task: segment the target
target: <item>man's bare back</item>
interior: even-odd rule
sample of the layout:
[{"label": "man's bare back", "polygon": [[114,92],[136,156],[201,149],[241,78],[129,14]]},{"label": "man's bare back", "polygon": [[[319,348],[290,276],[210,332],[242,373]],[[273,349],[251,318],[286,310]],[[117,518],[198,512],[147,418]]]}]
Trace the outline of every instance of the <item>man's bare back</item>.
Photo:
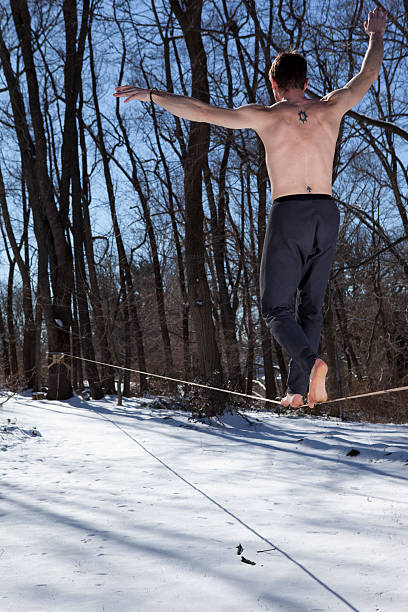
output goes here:
[{"label": "man's bare back", "polygon": [[287,195],[306,193],[332,194],[332,167],[335,148],[341,117],[326,100],[310,100],[305,98],[303,102],[294,104],[284,100],[260,111],[264,116],[261,126],[256,129],[265,147],[267,168],[271,185],[272,199]]}]

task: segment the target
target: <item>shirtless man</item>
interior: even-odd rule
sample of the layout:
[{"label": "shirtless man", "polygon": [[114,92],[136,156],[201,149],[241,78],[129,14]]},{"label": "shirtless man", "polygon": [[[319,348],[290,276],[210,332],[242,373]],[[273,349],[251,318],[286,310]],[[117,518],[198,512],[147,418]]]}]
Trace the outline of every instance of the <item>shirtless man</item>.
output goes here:
[{"label": "shirtless man", "polygon": [[[385,30],[386,12],[377,8],[370,12],[363,26],[370,39],[360,72],[341,89],[331,92],[320,100],[308,100],[304,95],[309,82],[306,76],[306,61],[297,53],[290,52],[279,54],[271,66],[270,75],[276,103],[270,106],[251,104],[232,109],[217,108],[190,97],[128,85],[117,87],[114,96],[126,98],[125,102],[133,100],[152,101],[175,115],[191,121],[205,122],[233,129],[254,129],[264,144],[273,202],[264,242],[260,276],[262,315],[273,335],[290,356],[286,397],[281,400],[283,406],[301,406],[308,388],[308,404],[312,409],[315,403],[327,401],[325,382],[328,366],[317,354],[323,317],[322,308],[335,250],[339,226],[339,212],[332,195],[332,167],[337,137],[342,116],[362,99],[379,74],[383,55],[383,34]],[[291,315],[293,295],[299,291],[295,318]]]}]

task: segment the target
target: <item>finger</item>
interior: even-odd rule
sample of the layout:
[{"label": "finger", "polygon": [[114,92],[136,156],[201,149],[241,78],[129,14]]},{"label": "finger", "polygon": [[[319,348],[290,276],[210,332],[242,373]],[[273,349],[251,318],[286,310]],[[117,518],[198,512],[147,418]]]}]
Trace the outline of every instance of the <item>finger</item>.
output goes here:
[{"label": "finger", "polygon": [[116,92],[114,95],[122,97],[127,97],[133,94],[135,94],[134,90],[128,90],[126,91]]}]

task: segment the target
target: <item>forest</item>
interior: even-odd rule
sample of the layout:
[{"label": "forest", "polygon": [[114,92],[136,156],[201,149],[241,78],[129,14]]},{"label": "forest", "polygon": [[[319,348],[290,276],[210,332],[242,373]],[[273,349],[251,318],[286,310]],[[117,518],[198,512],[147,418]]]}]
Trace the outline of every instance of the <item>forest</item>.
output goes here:
[{"label": "forest", "polygon": [[[183,120],[148,102],[124,103],[112,96],[115,86],[128,83],[190,96],[217,106],[232,108],[249,103],[274,104],[268,73],[273,59],[283,49],[298,49],[307,59],[310,84],[306,96],[317,99],[345,85],[359,70],[369,41],[362,25],[377,1],[235,0],[56,0],[2,0],[0,18],[0,228],[0,387],[13,390],[47,388],[47,399],[66,399],[88,386],[91,397],[99,400],[106,394],[188,394],[187,386],[176,387],[147,373],[207,384],[267,398],[280,397],[286,389],[288,357],[266,327],[260,311],[259,267],[271,198],[263,145],[254,131],[229,129]],[[320,350],[329,365],[328,393],[333,398],[408,385],[408,0],[388,1],[382,72],[361,103],[343,116],[333,167],[333,193],[341,214],[340,233],[323,310],[324,315]],[[343,418],[406,421],[407,391],[329,405],[327,409]],[[198,398],[209,415],[224,410],[226,399],[203,392]]]}]

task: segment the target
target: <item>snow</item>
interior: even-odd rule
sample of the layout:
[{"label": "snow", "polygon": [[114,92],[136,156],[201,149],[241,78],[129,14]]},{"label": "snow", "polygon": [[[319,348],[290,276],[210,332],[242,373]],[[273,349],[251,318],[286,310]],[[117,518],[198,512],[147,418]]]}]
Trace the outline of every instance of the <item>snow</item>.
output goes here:
[{"label": "snow", "polygon": [[[0,432],[0,612],[172,612],[229,612],[233,610],[307,612],[346,610],[396,612],[408,610],[408,515],[408,426],[342,422],[315,418],[284,417],[260,412],[226,416],[209,424],[191,421],[186,413],[155,408],[149,399],[124,399],[122,408],[117,406],[114,398],[88,402],[76,397],[66,402],[39,400],[15,395],[0,410],[0,426],[14,429]],[[360,452],[355,456],[346,455],[352,449]],[[241,557],[257,564],[243,563]]]}]

